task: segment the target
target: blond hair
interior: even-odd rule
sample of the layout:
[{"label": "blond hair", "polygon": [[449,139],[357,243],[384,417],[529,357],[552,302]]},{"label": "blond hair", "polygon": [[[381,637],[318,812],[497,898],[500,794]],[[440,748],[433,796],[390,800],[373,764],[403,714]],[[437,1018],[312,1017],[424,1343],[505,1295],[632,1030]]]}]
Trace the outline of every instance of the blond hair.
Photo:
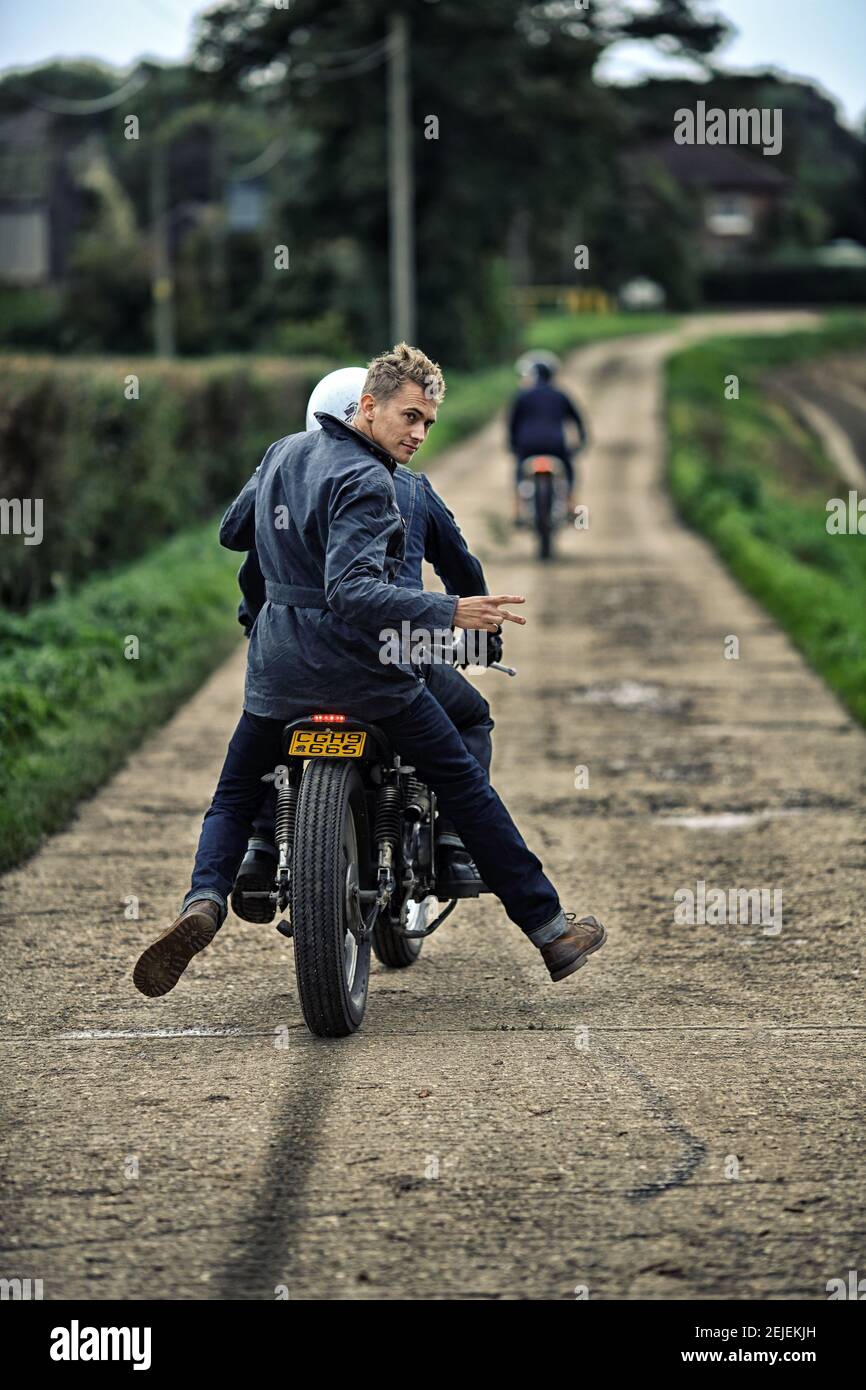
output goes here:
[{"label": "blond hair", "polygon": [[369,364],[362,394],[368,392],[381,401],[387,400],[408,383],[412,382],[420,386],[429,400],[438,404],[444,398],[446,387],[440,366],[425,355],[420,349],[401,341],[393,349],[374,358]]}]

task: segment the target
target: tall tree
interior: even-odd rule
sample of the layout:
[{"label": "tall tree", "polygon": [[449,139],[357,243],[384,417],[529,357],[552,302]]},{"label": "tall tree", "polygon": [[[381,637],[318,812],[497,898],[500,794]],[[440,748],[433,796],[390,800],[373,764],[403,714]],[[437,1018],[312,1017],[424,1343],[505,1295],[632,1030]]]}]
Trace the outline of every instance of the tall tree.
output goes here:
[{"label": "tall tree", "polygon": [[659,0],[653,11],[636,14],[623,2],[596,0],[586,9],[576,0],[532,4],[524,0],[426,0],[296,0],[288,9],[264,7],[256,0],[233,0],[201,18],[196,62],[222,90],[267,93],[276,129],[291,116],[314,137],[305,176],[285,187],[280,226],[300,275],[307,264],[322,267],[330,243],[348,238],[354,243],[361,267],[345,307],[364,346],[376,348],[387,334],[387,159],[384,67],[388,18],[397,8],[410,18],[417,209],[420,337],[428,350],[456,365],[501,356],[505,329],[502,263],[513,218],[528,209],[537,225],[560,226],[564,210],[580,203],[581,191],[615,179],[611,152],[621,131],[612,89],[595,86],[592,70],[604,49],[621,38],[665,39],[667,48],[699,56],[711,53],[726,30],[721,20],[699,18],[692,0]]}]

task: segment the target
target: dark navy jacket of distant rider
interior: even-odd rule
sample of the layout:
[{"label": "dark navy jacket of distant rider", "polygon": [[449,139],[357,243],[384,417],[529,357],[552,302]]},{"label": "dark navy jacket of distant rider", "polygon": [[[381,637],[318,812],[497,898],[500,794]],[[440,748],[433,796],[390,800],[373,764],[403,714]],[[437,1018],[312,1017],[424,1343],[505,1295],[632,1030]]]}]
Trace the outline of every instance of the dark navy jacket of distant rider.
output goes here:
[{"label": "dark navy jacket of distant rider", "polygon": [[[255,618],[250,635],[244,706],[251,713],[285,720],[330,707],[368,719],[393,715],[417,697],[422,687],[412,666],[381,663],[382,632],[408,621],[414,629],[439,630],[452,628],[458,594],[486,593],[480,566],[468,550],[453,517],[423,476],[401,466],[360,432],[331,416],[320,414],[321,430],[292,435],[275,443],[223,519],[219,538],[228,548],[253,552],[244,567],[245,606]],[[451,593],[437,594],[421,589],[421,559],[431,560]],[[256,569],[260,569],[265,593],[256,593]]]},{"label": "dark navy jacket of distant rider", "polygon": [[561,458],[570,459],[572,451],[566,442],[565,425],[568,420],[573,421],[577,428],[581,448],[586,443],[586,428],[580,412],[568,396],[550,383],[540,383],[519,392],[513,400],[509,418],[509,433],[512,452],[523,460],[531,455],[549,453]]}]

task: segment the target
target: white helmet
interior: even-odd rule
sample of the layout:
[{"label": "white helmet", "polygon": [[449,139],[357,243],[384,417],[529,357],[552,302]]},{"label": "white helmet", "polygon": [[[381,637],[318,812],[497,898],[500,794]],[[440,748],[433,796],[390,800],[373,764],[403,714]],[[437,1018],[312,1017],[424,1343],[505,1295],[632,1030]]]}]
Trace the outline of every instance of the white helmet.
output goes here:
[{"label": "white helmet", "polygon": [[315,418],[316,412],[325,412],[350,425],[355,417],[367,372],[364,367],[347,367],[329,373],[316,385],[309,399],[306,415],[306,431],[312,431],[322,428]]},{"label": "white helmet", "polygon": [[536,366],[546,367],[552,377],[558,372],[561,366],[560,360],[554,353],[541,349],[535,349],[524,353],[515,364],[515,370],[520,377],[531,378],[534,374]]}]

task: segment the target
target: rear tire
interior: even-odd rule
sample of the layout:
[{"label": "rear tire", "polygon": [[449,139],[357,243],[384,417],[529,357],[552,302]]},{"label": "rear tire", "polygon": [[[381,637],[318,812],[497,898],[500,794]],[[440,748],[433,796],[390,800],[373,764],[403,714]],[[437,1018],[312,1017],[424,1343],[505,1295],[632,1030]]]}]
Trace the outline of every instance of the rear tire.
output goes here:
[{"label": "rear tire", "polygon": [[535,510],[535,522],[539,545],[539,560],[550,560],[552,553],[553,511],[553,481],[551,473],[540,473],[535,476],[534,506]]},{"label": "rear tire", "polygon": [[370,940],[359,944],[349,929],[350,920],[361,923],[361,909],[353,887],[365,887],[370,865],[370,838],[363,784],[355,766],[341,762],[323,761],[309,764],[301,781],[291,878],[291,911],[298,990],[305,1021],[315,1036],[340,1038],[356,1032],[364,1019],[369,978]]},{"label": "rear tire", "polygon": [[[423,938],[407,939],[398,935],[387,923],[381,922],[374,927],[372,942],[373,952],[380,963],[390,968],[405,968],[411,965],[418,959],[423,945]],[[412,926],[412,915],[410,906],[409,926]]]}]

